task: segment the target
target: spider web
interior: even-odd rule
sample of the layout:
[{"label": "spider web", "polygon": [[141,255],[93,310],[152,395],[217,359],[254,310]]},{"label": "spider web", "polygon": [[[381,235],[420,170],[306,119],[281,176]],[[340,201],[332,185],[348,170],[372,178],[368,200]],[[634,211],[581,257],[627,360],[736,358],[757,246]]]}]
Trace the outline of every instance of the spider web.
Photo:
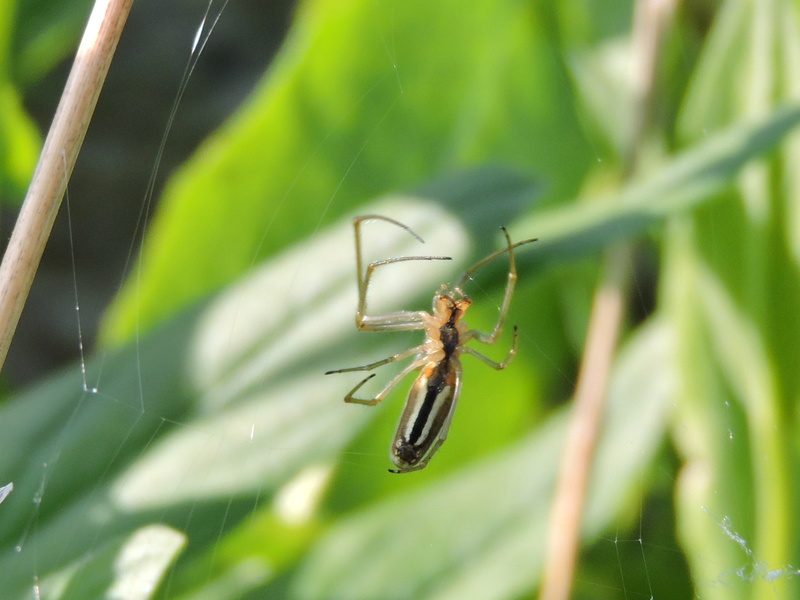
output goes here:
[{"label": "spider web", "polygon": [[[7,366],[18,384],[36,378],[37,330],[57,331],[54,353],[76,359],[47,391],[37,387],[17,405],[49,415],[34,435],[6,440],[29,470],[10,474],[13,484],[0,487],[0,512],[16,503],[15,545],[2,564],[15,576],[0,575],[0,585],[21,598],[151,597],[143,585],[158,584],[160,597],[272,597],[323,598],[328,584],[343,597],[367,597],[360,590],[392,563],[421,575],[413,585],[396,578],[391,597],[420,597],[415,586],[433,580],[424,597],[523,597],[534,578],[524,572],[541,563],[542,518],[507,521],[485,514],[487,505],[500,515],[546,512],[549,497],[536,480],[521,486],[532,461],[550,456],[560,421],[546,424],[540,437],[525,436],[534,419],[523,393],[513,402],[510,389],[541,395],[533,378],[504,373],[471,379],[472,406],[461,407],[455,428],[481,432],[498,453],[471,464],[480,455],[466,435],[447,441],[453,452],[431,462],[452,472],[466,462],[465,478],[453,477],[430,489],[412,479],[388,477],[385,450],[402,399],[394,393],[389,410],[356,412],[333,401],[352,383],[321,378],[325,369],[361,363],[418,343],[413,336],[360,340],[352,334],[352,235],[345,221],[329,228],[325,213],[336,208],[341,186],[355,176],[362,150],[377,140],[407,91],[394,46],[391,2],[377,2],[375,25],[383,45],[384,77],[396,80],[395,93],[383,103],[377,123],[337,173],[340,185],[324,190],[326,203],[310,216],[312,235],[262,267],[254,255],[251,274],[202,307],[203,319],[189,327],[179,318],[157,334],[137,336],[136,343],[120,351],[92,350],[101,314],[122,280],[139,269],[135,247],[150,234],[147,224],[164,183],[192,149],[247,97],[280,37],[268,25],[288,22],[288,5],[274,4],[275,17],[256,23],[254,4],[217,5],[211,0],[206,15],[186,18],[177,5],[163,4],[134,13],[104,95],[126,99],[126,119],[118,119],[124,150],[113,162],[100,160],[111,142],[98,130],[90,133],[46,257],[63,268],[44,268],[17,336],[34,343],[16,343]],[[634,498],[601,502],[587,521],[603,524],[584,551],[574,597],[674,598],[676,573],[687,568],[679,545],[659,519],[674,524],[668,486],[652,486],[649,475],[633,464],[635,487],[594,485],[598,496]],[[364,241],[374,260],[404,254],[448,254],[462,266],[470,261],[470,229],[446,211],[411,197],[395,197],[370,206],[411,225],[427,242],[422,252],[414,241],[376,229]],[[371,300],[377,313],[413,303],[454,275],[453,266],[423,263],[377,275]],[[738,582],[795,576],[791,565],[769,569],[757,558],[729,516],[708,516],[743,554],[741,568],[721,565],[719,580],[702,584],[736,589]],[[518,362],[549,370],[553,395],[565,398],[575,378],[557,352],[542,345],[534,333],[542,321],[529,318],[522,330]],[[153,84],[134,80],[127,60],[180,84],[178,111],[172,114],[170,92],[153,108],[130,97],[151,98]],[[475,323],[484,328],[496,318],[501,295],[491,273],[472,282]],[[180,389],[183,364],[175,359],[189,335],[195,342],[189,390],[164,405],[161,391]],[[487,420],[500,431],[481,425],[488,399],[499,392],[509,398],[509,415]],[[487,576],[471,578],[457,567],[476,556],[502,585],[483,590]],[[555,285],[520,281],[520,298],[534,298]],[[655,479],[675,476],[668,450],[662,450]],[[291,297],[292,312],[264,310],[273,296]],[[192,49],[188,60],[165,61],[164,56],[187,56],[164,48],[167,40]],[[58,318],[39,324],[35,303],[45,301]],[[315,545],[306,546],[326,523],[327,514],[340,521]],[[120,111],[115,104],[100,103],[96,123]],[[396,539],[396,549],[355,544],[380,539]],[[636,436],[623,428],[609,446],[628,444]],[[294,226],[277,215],[263,232]],[[454,584],[442,584],[435,574],[443,569],[456,575]],[[463,527],[470,520],[490,522],[486,530]],[[110,584],[95,573],[123,572]],[[442,547],[453,552],[441,565],[435,557]],[[111,242],[122,242],[122,254],[105,251]],[[157,156],[155,167],[133,156]],[[308,339],[328,353],[310,353]],[[101,203],[88,209],[93,188]],[[259,343],[267,334],[277,340],[262,348]],[[176,367],[172,374],[157,366],[165,362]],[[342,454],[338,470],[329,457]],[[521,534],[503,537],[518,524]],[[232,49],[238,37],[248,45]],[[641,417],[656,420],[658,410]],[[156,19],[149,10],[167,11]],[[488,482],[476,493],[475,481]],[[341,563],[329,559],[338,550]]]}]

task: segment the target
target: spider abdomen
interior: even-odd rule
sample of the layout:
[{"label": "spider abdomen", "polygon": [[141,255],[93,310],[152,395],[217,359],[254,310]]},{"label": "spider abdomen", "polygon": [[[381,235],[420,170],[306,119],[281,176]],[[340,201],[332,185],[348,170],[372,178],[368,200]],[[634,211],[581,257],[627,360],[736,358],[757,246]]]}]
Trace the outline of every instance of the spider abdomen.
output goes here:
[{"label": "spider abdomen", "polygon": [[442,427],[450,416],[457,384],[458,365],[451,359],[443,361],[427,363],[409,393],[405,408],[401,416],[392,446],[391,457],[395,465],[402,469],[412,467],[425,457],[437,438]]}]

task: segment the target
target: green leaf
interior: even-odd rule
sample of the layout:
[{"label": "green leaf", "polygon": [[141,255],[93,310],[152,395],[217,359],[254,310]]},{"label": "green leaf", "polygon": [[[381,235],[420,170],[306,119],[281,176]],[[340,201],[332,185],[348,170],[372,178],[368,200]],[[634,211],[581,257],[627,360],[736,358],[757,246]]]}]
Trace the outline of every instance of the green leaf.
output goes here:
[{"label": "green leaf", "polygon": [[[68,568],[79,557],[120,535],[157,520],[187,533],[192,554],[217,547],[220,522],[231,528],[252,511],[254,497],[266,501],[308,466],[332,464],[336,456],[381,409],[345,405],[339,400],[357,378],[323,376],[327,369],[364,363],[397,351],[398,338],[357,335],[350,316],[356,303],[352,255],[352,225],[347,219],[329,232],[324,232],[281,254],[215,300],[186,312],[137,343],[88,361],[85,380],[78,367],[2,406],[0,437],[15,451],[0,455],[0,470],[17,488],[1,507],[0,538],[21,550],[0,555],[0,572],[7,573],[3,586],[12,598],[23,593],[35,576],[42,579]],[[413,227],[426,240],[425,253],[452,254],[466,263],[473,237],[486,228],[483,186],[450,186],[453,197],[469,220],[462,223],[440,204],[424,198],[392,197],[367,209],[371,213],[390,214]],[[452,278],[457,264],[424,261],[376,278],[369,303],[377,312],[409,306],[423,297],[425,306],[441,282]],[[507,192],[495,198],[491,218],[506,221],[535,190],[499,171],[479,171],[472,176]],[[366,231],[365,246],[375,259],[420,253],[420,244],[401,230],[389,231],[375,224]],[[520,370],[504,383],[494,383],[494,391],[503,394],[509,407],[523,406],[526,372]],[[458,444],[469,444],[471,457],[491,449],[465,436],[450,443],[450,459],[436,457],[442,471],[460,464]],[[462,426],[472,429],[492,422],[475,402],[463,408]],[[388,465],[383,449],[373,463],[379,473]],[[432,191],[448,188],[442,183],[428,187]],[[578,239],[585,233],[578,227],[572,234]],[[315,278],[302,277],[313,269]],[[394,420],[396,412],[382,411]]]},{"label": "green leaf", "polygon": [[9,81],[0,81],[0,201],[7,205],[15,205],[21,203],[35,167],[41,143],[38,132],[30,118],[24,111],[18,94]]},{"label": "green leaf", "polygon": [[351,212],[366,200],[396,189],[408,190],[441,175],[485,162],[515,165],[530,175],[547,173],[548,199],[570,197],[575,191],[589,163],[562,68],[548,44],[538,12],[529,3],[482,1],[465,4],[452,1],[417,4],[349,0],[333,3],[312,0],[301,4],[287,41],[266,76],[245,106],[218,132],[211,137],[167,185],[158,215],[146,236],[141,265],[106,320],[103,338],[118,343],[155,324],[191,301],[214,291],[289,243],[307,237],[321,225]]},{"label": "green leaf", "polygon": [[[0,572],[9,597],[23,597],[31,582],[72,568],[76,560],[125,533],[156,520],[186,532],[194,554],[216,546],[220,538],[219,522],[231,528],[252,511],[254,497],[265,501],[308,466],[333,463],[339,452],[379,410],[346,405],[340,400],[353,382],[322,374],[333,367],[360,364],[390,352],[397,339],[360,339],[351,321],[356,299],[352,254],[352,225],[349,219],[278,256],[209,303],[193,308],[133,345],[89,360],[84,377],[78,367],[0,407],[0,437],[13,451],[0,454],[0,470],[16,488],[3,504],[0,536],[5,548],[20,547],[0,554]],[[470,243],[470,229],[433,203],[407,197],[390,199],[370,207],[370,212],[389,213],[409,224],[426,239],[426,249],[447,249],[464,258]],[[396,270],[390,284],[378,276],[370,300],[372,307],[403,307],[423,296],[426,302],[454,267],[450,262],[421,261],[415,268]],[[419,253],[420,243],[399,228],[371,227],[366,238],[370,252],[380,257]],[[464,206],[481,201],[480,187],[459,197]],[[496,206],[513,212],[516,194]],[[312,280],[299,277],[313,267],[317,272]]]},{"label": "green leaf", "polygon": [[[798,134],[794,131],[779,148],[774,160],[748,165],[736,179],[736,186],[697,213],[692,220],[682,220],[674,225],[667,246],[672,257],[664,271],[669,300],[664,304],[675,319],[679,338],[683,387],[675,430],[679,449],[686,462],[677,487],[679,530],[695,580],[702,586],[711,581],[725,584],[707,589],[708,598],[764,598],[797,596],[793,564],[797,563],[797,495],[788,482],[797,469],[796,432],[793,416],[800,383],[796,364],[800,353],[793,335],[799,322],[796,299],[800,284],[798,265]],[[681,140],[697,140],[727,125],[760,118],[800,98],[794,64],[800,53],[800,17],[796,2],[729,1],[722,4],[705,46],[677,126]]]},{"label": "green leaf", "polygon": [[[292,598],[336,600],[421,598],[441,600],[472,597],[488,600],[518,597],[535,585],[541,571],[547,520],[566,427],[564,413],[550,419],[532,434],[502,452],[419,491],[392,498],[342,519],[321,539],[295,578]],[[599,444],[583,530],[589,539],[608,529],[641,481],[641,475],[659,446],[675,385],[670,331],[655,322],[639,331],[622,351],[612,377],[603,437]],[[655,363],[661,367],[654,372],[650,367]]]},{"label": "green leaf", "polygon": [[74,53],[92,6],[91,0],[26,0],[19,3],[17,18],[14,24],[13,48],[14,58],[14,73],[21,86],[27,88],[41,79],[56,66]]},{"label": "green leaf", "polygon": [[[355,305],[350,224],[344,221],[335,233],[315,236],[262,268],[200,313],[190,310],[154,335],[87,366],[88,383],[100,378],[102,399],[83,392],[77,372],[9,405],[0,421],[0,436],[16,449],[0,466],[18,488],[2,508],[9,519],[2,538],[14,541],[34,517],[41,525],[26,543],[27,552],[0,559],[0,571],[9,570],[17,583],[8,590],[23,589],[37,571],[41,575],[63,567],[60,540],[70,539],[75,553],[86,552],[104,537],[149,522],[153,514],[166,515],[167,522],[179,527],[189,506],[199,521],[215,523],[226,513],[231,525],[253,508],[249,496],[267,498],[305,466],[330,459],[354,437],[372,415],[329,401],[342,395],[342,385],[320,375],[329,368],[364,363],[398,349],[355,339],[349,315]],[[503,171],[473,171],[473,187],[464,175],[429,187],[428,197],[399,196],[367,211],[391,215],[413,226],[427,240],[426,252],[464,257],[474,238],[487,245],[488,218],[507,223],[536,190]],[[694,163],[687,154],[643,188],[653,190],[670,173],[685,191],[708,190],[723,183],[736,166],[777,139],[799,116],[795,110],[778,115],[760,127],[739,129],[715,139]],[[375,285],[374,308],[402,306],[436,289],[452,265],[425,262],[406,284],[397,279],[391,286]],[[628,201],[611,212],[623,227],[606,228],[598,244],[638,232],[644,203]],[[561,221],[560,241],[586,253],[594,247],[585,243],[597,223],[592,217]],[[420,252],[414,239],[391,240],[378,230],[372,243],[378,258]],[[200,546],[215,543],[219,535],[196,525],[189,527],[190,538]],[[685,192],[654,201],[658,207],[676,208],[697,197]],[[10,500],[37,497],[44,480],[47,490],[42,507],[24,506]],[[75,528],[98,510],[106,516],[87,528]],[[455,203],[468,220],[461,223],[447,208]],[[450,190],[450,200],[430,201],[435,191]],[[488,189],[497,194],[490,208],[482,201]],[[95,450],[87,457],[82,449],[86,439],[92,439]],[[540,249],[519,253],[522,266]],[[251,457],[246,464],[230,468],[241,456]]]},{"label": "green leaf", "polygon": [[24,111],[19,93],[14,84],[11,44],[16,5],[15,0],[0,0],[0,204],[12,205],[21,202],[35,166],[41,144],[37,130],[32,121]]},{"label": "green leaf", "polygon": [[[416,4],[304,1],[284,50],[249,101],[171,180],[146,240],[141,265],[106,322],[105,336],[116,348],[89,360],[85,381],[77,366],[0,406],[0,483],[16,487],[0,506],[0,589],[11,598],[28,598],[35,581],[53,595],[91,596],[116,587],[107,565],[134,532],[157,523],[182,532],[188,545],[160,593],[180,598],[305,597],[516,597],[531,591],[541,566],[543,531],[564,423],[559,415],[534,432],[530,423],[570,391],[591,287],[592,258],[613,242],[633,238],[680,215],[698,227],[688,250],[709,270],[710,286],[673,263],[663,270],[671,292],[659,322],[636,331],[616,366],[614,397],[586,520],[586,541],[617,525],[648,517],[641,475],[659,443],[676,367],[680,369],[680,395],[672,432],[685,459],[675,488],[683,549],[701,595],[749,598],[749,585],[711,588],[742,566],[761,569],[764,555],[779,576],[792,577],[795,500],[785,483],[797,466],[793,418],[797,392],[797,237],[792,143],[800,113],[796,100],[776,112],[760,77],[791,87],[798,46],[793,4],[751,2],[732,24],[719,69],[701,68],[679,133],[684,148],[624,187],[574,201],[594,160],[616,187],[619,177],[580,127],[602,118],[612,146],[629,134],[624,112],[591,66],[629,27],[620,23],[630,4],[489,2]],[[519,255],[520,280],[509,321],[521,324],[520,353],[506,373],[465,366],[466,390],[449,440],[424,472],[390,477],[386,452],[402,394],[375,408],[344,405],[340,398],[359,380],[357,374],[323,377],[328,369],[361,364],[409,347],[412,336],[359,335],[351,323],[355,297],[350,214],[385,213],[411,224],[427,241],[423,247],[400,230],[370,227],[366,244],[376,260],[400,254],[447,254],[457,260],[387,267],[370,292],[372,309],[428,308],[431,293],[471,260],[503,246],[497,226],[509,224],[513,238],[541,238]],[[498,259],[471,282],[470,324],[491,325],[508,263]],[[672,537],[640,540],[641,552],[664,544],[674,555],[667,568],[647,557],[647,576],[666,578],[683,558]],[[783,179],[755,160],[784,140]],[[780,42],[755,56],[735,45],[759,32]],[[738,112],[729,84],[754,93],[758,110]],[[752,588],[763,598],[792,586],[764,580]],[[677,22],[679,36],[693,37],[705,24]],[[618,555],[594,568],[616,573],[623,564]],[[749,563],[733,532],[758,550]],[[570,67],[587,99],[579,101],[570,87]],[[735,181],[747,202],[730,204]],[[766,55],[778,56],[784,76],[778,77]],[[735,67],[740,58],[748,62],[740,82]],[[672,140],[673,122],[655,135]],[[382,196],[381,204],[362,206],[363,200]],[[587,257],[580,271],[566,262]]]},{"label": "green leaf", "polygon": [[[779,594],[786,597],[794,596],[792,579],[781,575],[793,572],[792,501],[790,482],[793,461],[788,440],[792,432],[783,419],[778,383],[760,330],[738,306],[711,269],[704,265],[688,244],[686,223],[674,227],[666,290],[672,299],[665,303],[673,317],[678,335],[682,388],[678,397],[675,433],[679,450],[686,456],[687,464],[679,480],[677,503],[682,544],[686,547],[695,578],[700,582],[719,581],[726,585],[707,591],[708,598],[752,598]],[[686,289],[695,291],[687,296]]]},{"label": "green leaf", "polygon": [[63,600],[80,600],[105,597],[127,600],[147,600],[157,588],[165,572],[185,543],[185,537],[175,530],[159,525],[151,525],[139,529],[123,539],[115,540],[93,552],[87,559],[43,580],[40,589],[42,597]]},{"label": "green leaf", "polygon": [[[524,255],[519,261],[528,268],[541,263],[547,264],[591,253],[606,246],[615,240],[633,237],[670,216],[692,208],[728,187],[744,165],[768,151],[785,138],[800,121],[800,107],[793,106],[778,110],[763,120],[745,124],[737,124],[690,147],[667,162],[641,181],[633,181],[613,197],[583,201],[531,216],[520,222],[521,230],[534,232],[541,240],[536,252]],[[582,231],[580,236],[574,235],[576,230]]]}]

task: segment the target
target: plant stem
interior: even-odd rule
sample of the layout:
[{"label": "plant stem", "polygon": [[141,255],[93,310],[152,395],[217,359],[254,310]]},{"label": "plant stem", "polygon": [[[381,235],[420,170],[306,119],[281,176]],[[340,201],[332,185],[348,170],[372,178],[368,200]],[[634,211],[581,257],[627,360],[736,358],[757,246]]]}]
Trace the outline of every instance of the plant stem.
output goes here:
[{"label": "plant stem", "polygon": [[[596,442],[600,429],[609,375],[621,327],[630,268],[630,247],[624,243],[612,247],[604,258],[602,278],[595,294],[576,391],[571,423],[568,429],[550,520],[540,600],[567,600],[570,596],[580,542],[580,528]],[[628,179],[635,172],[650,121],[656,69],[664,35],[675,8],[675,0],[641,0],[636,4],[633,31],[633,56],[638,62],[633,74],[633,89],[636,112],[634,116],[633,138],[629,141],[623,160],[623,178]]]},{"label": "plant stem", "polygon": [[616,246],[606,255],[604,277],[595,294],[581,369],[576,389],[572,418],[568,428],[550,522],[544,578],[540,600],[565,600],[569,598],[579,548],[581,520],[594,452],[604,406],[605,392],[622,319],[629,267],[629,246],[623,243]]},{"label": "plant stem", "polygon": [[3,365],[47,240],[49,236],[70,176],[133,0],[97,0],[90,15],[68,79],[29,188],[0,267],[0,370]]}]

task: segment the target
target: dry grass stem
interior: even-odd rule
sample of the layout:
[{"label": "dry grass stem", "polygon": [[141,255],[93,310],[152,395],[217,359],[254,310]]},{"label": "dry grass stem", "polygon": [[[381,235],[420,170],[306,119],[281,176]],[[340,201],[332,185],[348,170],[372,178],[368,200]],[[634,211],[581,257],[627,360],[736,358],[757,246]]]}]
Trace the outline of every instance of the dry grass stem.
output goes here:
[{"label": "dry grass stem", "polygon": [[[595,294],[576,392],[571,422],[569,426],[550,518],[542,585],[540,600],[567,600],[570,596],[580,543],[580,529],[596,441],[600,430],[609,375],[621,327],[630,267],[630,250],[625,243],[611,249],[605,257],[603,278]],[[626,178],[636,171],[638,157],[650,120],[659,54],[665,33],[674,13],[676,0],[642,0],[636,4],[633,37],[633,54],[635,61],[632,83],[636,108],[634,134],[624,160],[623,172]]]},{"label": "dry grass stem", "polygon": [[0,369],[4,362],[20,316],[69,179],[130,8],[133,0],[97,0],[92,10],[72,68],[25,199],[0,267]]}]

